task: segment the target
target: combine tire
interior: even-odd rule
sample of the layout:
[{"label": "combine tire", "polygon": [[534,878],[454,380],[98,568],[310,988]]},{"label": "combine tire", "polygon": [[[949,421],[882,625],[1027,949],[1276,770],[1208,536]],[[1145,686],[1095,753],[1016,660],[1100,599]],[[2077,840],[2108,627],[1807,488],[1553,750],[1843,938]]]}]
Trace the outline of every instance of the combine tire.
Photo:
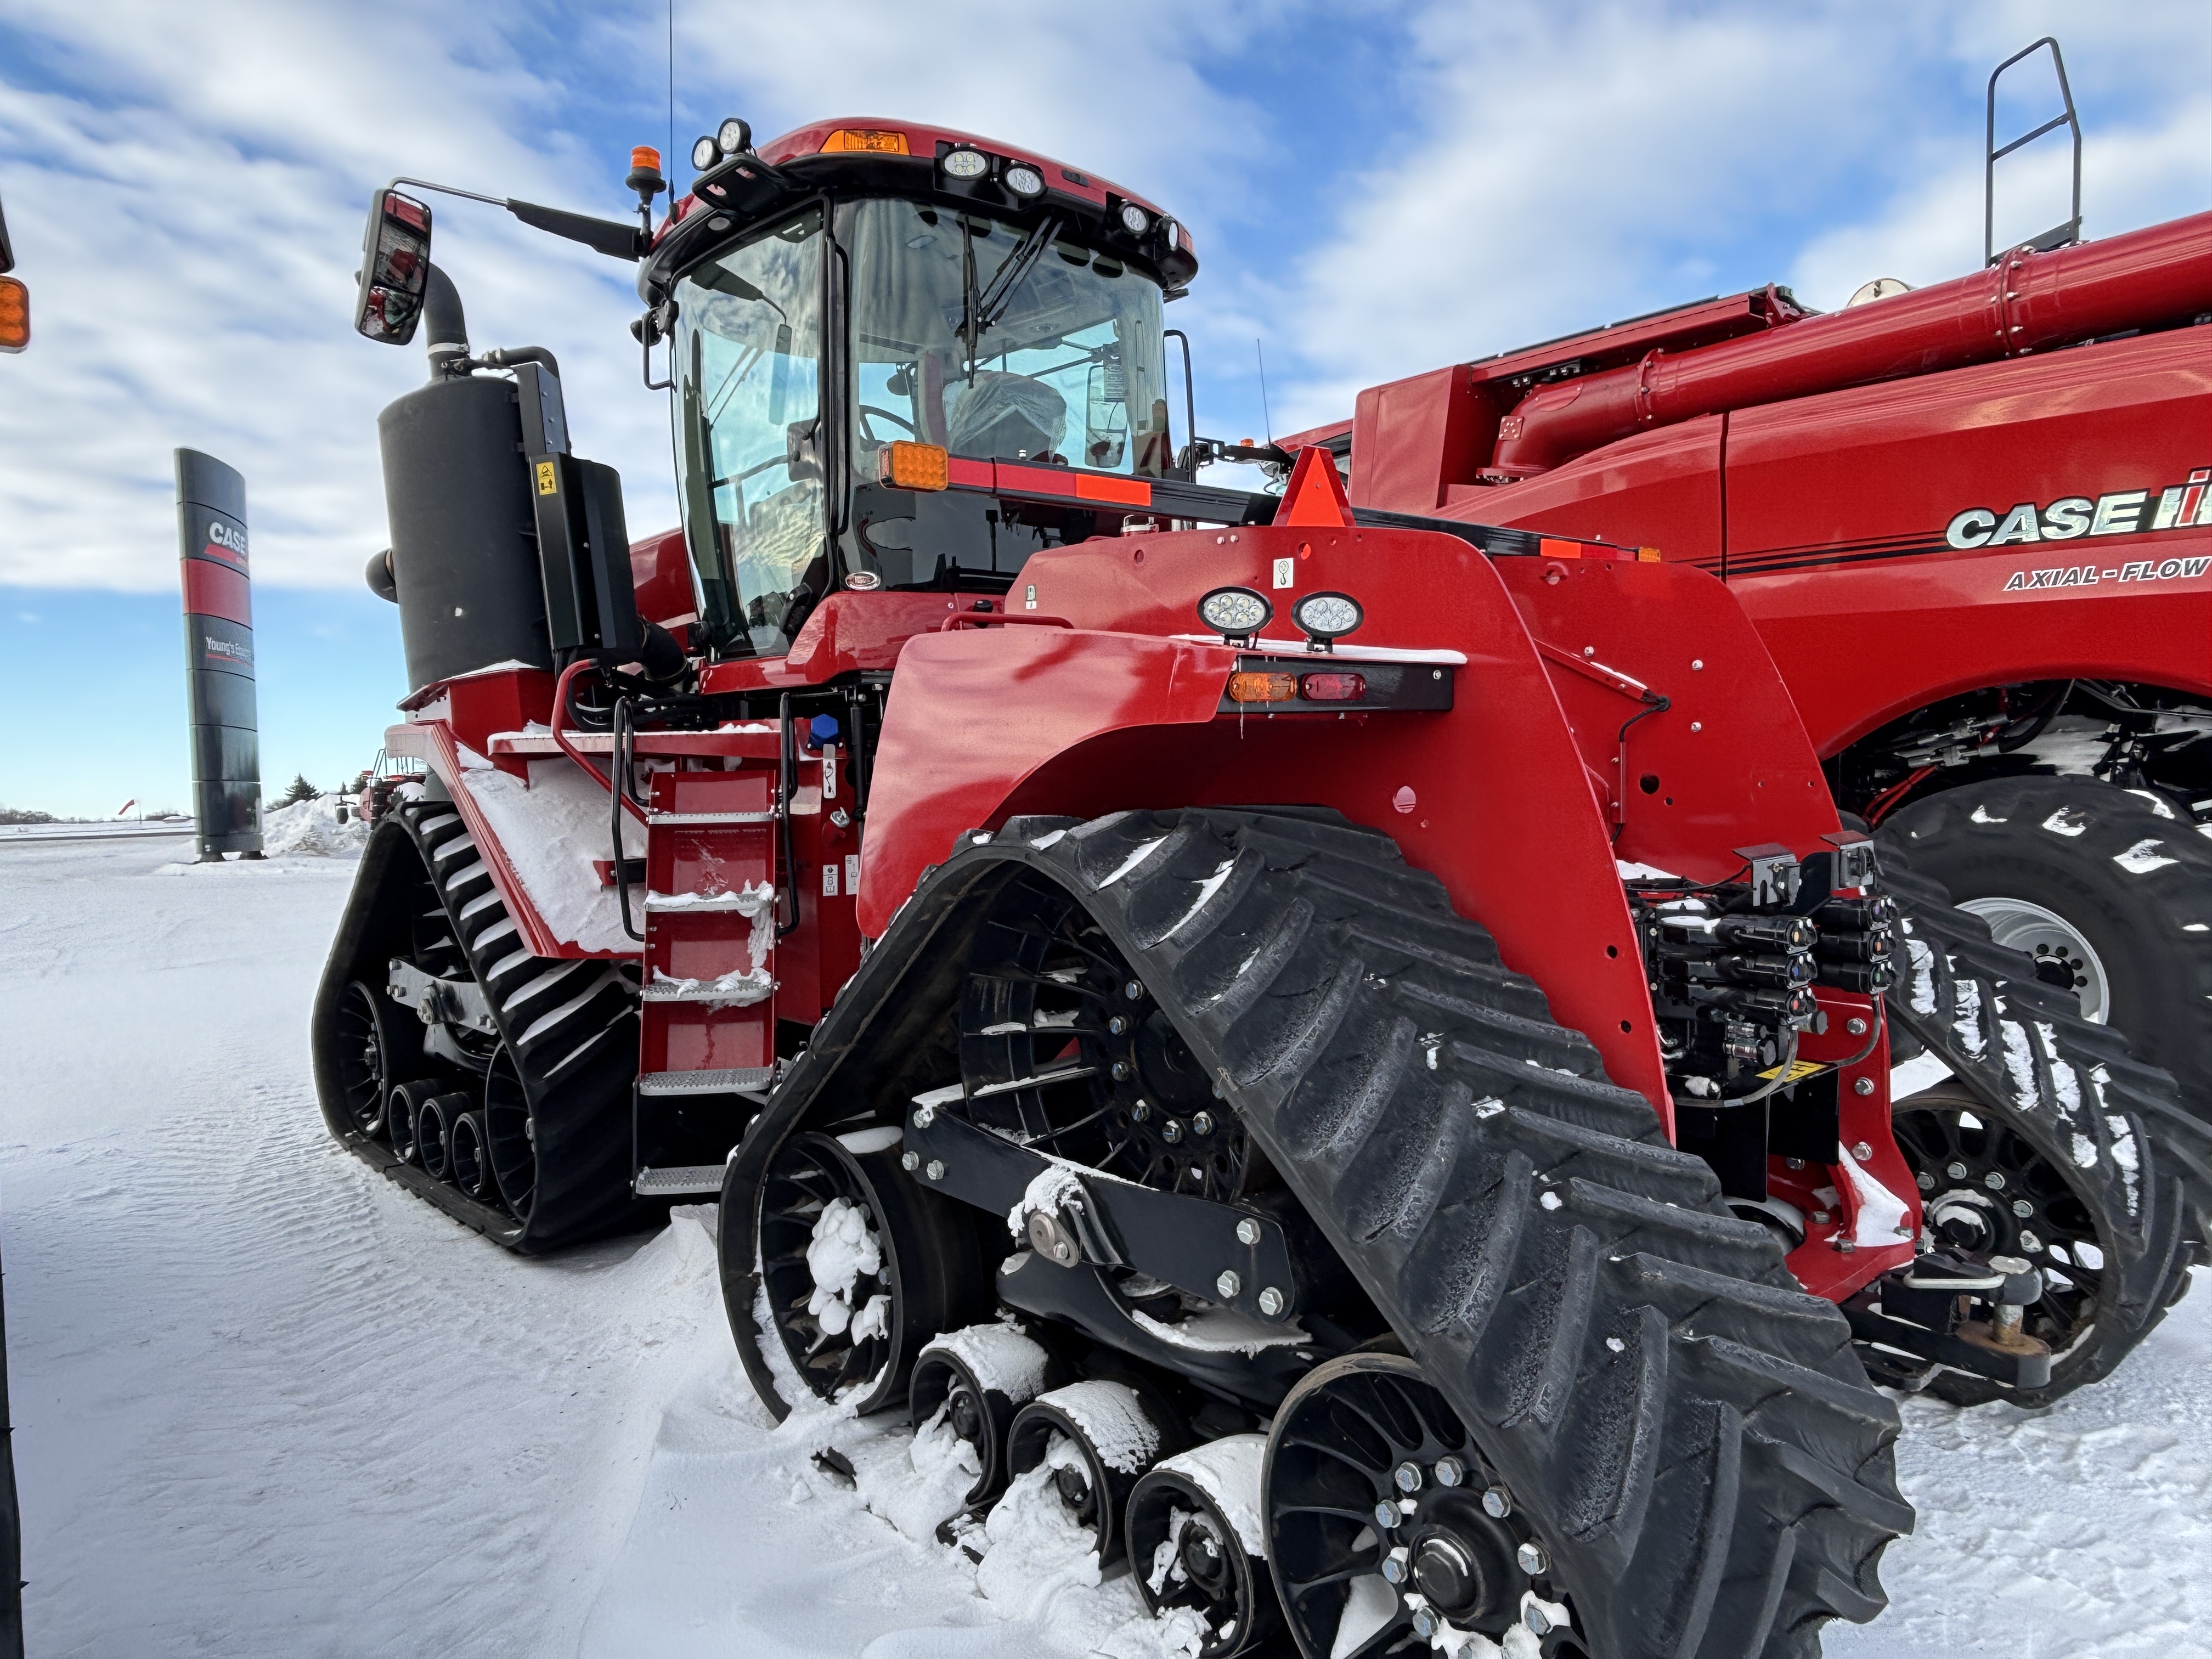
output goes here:
[{"label": "combine tire", "polygon": [[[542,958],[528,952],[456,810],[447,801],[404,804],[380,818],[373,831],[315,1005],[313,1030],[317,1086],[331,1133],[391,1176],[511,1249],[533,1254],[606,1233],[640,1213],[629,1190],[631,1133],[629,1093],[637,1057],[635,985],[614,963],[598,958]],[[363,1042],[356,985],[380,988],[396,956],[438,977],[473,980],[483,991],[499,1034],[470,1036],[483,1050],[449,1071],[445,1087],[465,1097],[445,1102],[447,1120],[484,1108],[486,1115],[470,1126],[483,1151],[471,1193],[433,1179],[394,1155],[388,1126],[367,1133],[348,1103]],[[416,1022],[413,1012],[371,991],[386,1022]]]},{"label": "combine tire", "polygon": [[2191,1109],[2212,1121],[2212,844],[2163,799],[2083,777],[2023,776],[1961,785],[1900,810],[1881,825],[1882,841],[1905,852],[1912,867],[1986,922],[1996,944],[2028,952],[2051,983],[2072,982],[2086,1017],[2130,1032],[2142,1058],[2173,1073]]},{"label": "combine tire", "polygon": [[[960,985],[942,963],[963,921],[1016,882],[1058,888],[1083,905],[1389,1323],[1547,1552],[1522,1565],[1522,1585],[1558,1612],[1543,1651],[1572,1640],[1609,1659],[1812,1654],[1826,1619],[1867,1620],[1885,1604],[1875,1571],[1883,1547],[1912,1522],[1894,1484],[1895,1407],[1868,1383],[1841,1311],[1798,1289],[1768,1231],[1731,1216],[1708,1166],[1668,1145],[1649,1102],[1608,1082],[1588,1040],[1553,1023],[1539,988],[1505,968],[1485,930],[1454,914],[1440,882],[1406,866],[1394,842],[1327,812],[1195,811],[1122,813],[1086,824],[1016,819],[995,836],[971,836],[929,877],[869,957],[734,1163],[724,1203],[752,1207],[759,1171],[817,1097],[849,1114],[854,1097],[824,1084],[891,1064],[870,1045],[892,1033],[930,1059],[918,996],[934,996],[933,1030],[952,1023]],[[1294,1588],[1310,1653],[1329,1654],[1355,1578],[1382,1577],[1391,1547],[1370,1510],[1335,1522],[1345,1571]],[[1431,1604],[1394,1587],[1362,1654],[1411,1640]],[[750,1261],[725,1255],[725,1287],[743,1353],[751,1336]]]},{"label": "combine tire", "polygon": [[2137,1060],[2119,1030],[2083,1019],[2075,989],[2043,981],[2018,952],[1998,946],[1981,917],[1952,907],[1945,892],[1893,841],[1883,848],[1884,882],[1903,909],[1902,982],[1890,997],[1893,1062],[1928,1054],[1953,1075],[1892,1103],[1893,1130],[1920,1186],[1925,1214],[1938,1237],[1968,1248],[2021,1256],[2043,1269],[2050,1291],[2028,1313],[2027,1328],[2055,1351],[2051,1383],[2030,1391],[1884,1354],[1869,1356],[1879,1376],[1963,1405],[2005,1399],[2025,1407],[2044,1405],[2109,1374],[2189,1288],[2189,1268],[2203,1258],[2203,1200],[2212,1190],[2212,1133],[2181,1103],[2171,1076]]}]

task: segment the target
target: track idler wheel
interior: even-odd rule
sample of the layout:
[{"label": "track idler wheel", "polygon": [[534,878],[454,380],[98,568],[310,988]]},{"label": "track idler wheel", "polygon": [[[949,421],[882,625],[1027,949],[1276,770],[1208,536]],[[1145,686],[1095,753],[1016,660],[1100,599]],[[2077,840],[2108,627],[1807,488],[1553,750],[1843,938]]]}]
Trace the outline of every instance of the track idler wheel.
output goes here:
[{"label": "track idler wheel", "polygon": [[1262,1492],[1267,1436],[1253,1433],[1225,1437],[1161,1462],[1137,1482],[1128,1500],[1124,1532],[1133,1576],[1147,1609],[1157,1618],[1179,1607],[1195,1610],[1206,1626],[1198,1659],[1231,1659],[1273,1636],[1280,1627],[1280,1611],[1266,1560]]},{"label": "track idler wheel", "polygon": [[374,1139],[384,1135],[389,1091],[413,1073],[422,1059],[421,1022],[394,1005],[373,985],[356,979],[347,985],[337,1015],[338,1084],[347,1119],[357,1133]]},{"label": "track idler wheel", "polygon": [[521,1079],[508,1048],[503,1042],[495,1055],[485,1078],[483,1114],[485,1156],[498,1200],[526,1227],[532,1217],[537,1171],[535,1125]]},{"label": "track idler wheel", "polygon": [[1264,1497],[1267,1551],[1284,1617],[1304,1655],[1360,1659],[1407,1645],[1454,1650],[1475,1634],[1514,1653],[1540,1650],[1547,1658],[1587,1652],[1574,1638],[1573,1596],[1554,1577],[1551,1553],[1453,1410],[1413,1360],[1395,1354],[1360,1352],[1318,1366],[1286,1398],[1269,1436]]},{"label": "track idler wheel", "polygon": [[452,1182],[467,1196],[483,1202],[497,1202],[497,1194],[486,1154],[483,1111],[469,1110],[454,1115],[448,1127],[448,1159]]},{"label": "track idler wheel", "polygon": [[1019,1410],[1008,1430],[1006,1462],[1010,1480],[1046,1466],[1048,1483],[1078,1526],[1093,1530],[1100,1566],[1109,1568],[1126,1555],[1121,1528],[1128,1499],[1138,1480],[1161,1455],[1179,1449],[1188,1439],[1178,1416],[1164,1401],[1119,1382],[1088,1378],[1044,1393]]},{"label": "track idler wheel", "polygon": [[757,1258],[775,1333],[806,1387],[821,1400],[849,1401],[862,1415],[896,1404],[906,1395],[915,1355],[939,1332],[963,1323],[987,1279],[979,1259],[974,1225],[965,1212],[918,1189],[892,1150],[854,1154],[832,1135],[811,1133],[794,1137],[775,1152],[763,1177],[757,1224]]},{"label": "track idler wheel", "polygon": [[431,1096],[420,1101],[414,1115],[417,1152],[424,1171],[438,1181],[452,1179],[452,1128],[454,1119],[467,1109],[467,1097],[454,1092]]},{"label": "track idler wheel", "polygon": [[969,1327],[933,1340],[915,1360],[908,1393],[909,1419],[919,1434],[941,1416],[944,1426],[972,1449],[979,1473],[963,1500],[963,1510],[971,1511],[996,1498],[1007,1485],[1006,1438],[1017,1412],[1058,1379],[1060,1367],[1051,1353],[1036,1341],[1007,1324],[992,1323]]},{"label": "track idler wheel", "polygon": [[422,1162],[419,1117],[422,1105],[447,1089],[444,1079],[416,1079],[395,1085],[387,1097],[386,1121],[392,1152],[402,1164]]}]

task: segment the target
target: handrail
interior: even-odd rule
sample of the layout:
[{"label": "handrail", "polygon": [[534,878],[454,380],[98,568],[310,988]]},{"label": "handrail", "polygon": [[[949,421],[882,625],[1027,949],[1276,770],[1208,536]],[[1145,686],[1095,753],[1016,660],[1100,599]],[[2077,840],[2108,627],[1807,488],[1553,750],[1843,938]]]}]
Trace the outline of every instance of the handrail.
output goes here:
[{"label": "handrail", "polygon": [[1075,625],[1067,619],[1055,616],[994,612],[963,612],[947,617],[939,626],[937,631],[946,633],[956,631],[964,626],[981,627],[1007,623],[1054,626],[1072,629]]},{"label": "handrail", "polygon": [[623,793],[616,791],[614,781],[568,740],[563,729],[568,713],[569,690],[572,680],[579,672],[596,665],[588,659],[579,659],[563,671],[556,686],[551,737],[563,755],[569,758],[609,793],[617,795],[623,808],[629,811],[641,825],[647,822],[647,815]]}]

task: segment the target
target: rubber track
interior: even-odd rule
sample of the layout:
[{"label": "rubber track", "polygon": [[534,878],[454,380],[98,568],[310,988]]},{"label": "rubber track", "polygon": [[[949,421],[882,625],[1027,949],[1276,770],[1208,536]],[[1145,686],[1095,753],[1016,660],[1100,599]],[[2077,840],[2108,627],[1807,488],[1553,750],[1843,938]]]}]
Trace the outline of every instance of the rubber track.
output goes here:
[{"label": "rubber track", "polygon": [[1984,920],[1953,906],[1941,884],[1915,872],[1897,838],[1884,836],[1880,851],[1883,884],[1900,904],[1907,956],[1902,984],[1887,999],[1892,1019],[1911,1040],[1892,1039],[1893,1060],[1916,1048],[1934,1053],[1987,1110],[2065,1170],[2106,1221],[2111,1243],[2096,1326],[2087,1342],[2056,1364],[2049,1387],[2023,1391],[1954,1371],[1934,1373],[1926,1390],[1962,1405],[2005,1399],[2023,1406],[2044,1405],[2111,1373],[2190,1287],[2190,1267],[2205,1259],[2203,1214],[2212,1191],[2212,1132],[2183,1102],[2171,1075],[2137,1059],[2123,1032],[2082,1019],[2073,991],[2039,981],[2024,954],[1996,945]]},{"label": "rubber track", "polygon": [[[629,1091],[638,1060],[635,985],[608,959],[539,957],[528,952],[458,812],[447,802],[404,804],[379,822],[376,835],[404,834],[419,855],[521,1074],[533,1121],[538,1176],[531,1216],[521,1227],[500,1207],[471,1200],[444,1183],[422,1194],[518,1252],[534,1255],[604,1233],[633,1218],[638,1207],[629,1188],[632,1146]],[[381,982],[383,963],[360,963],[346,975]],[[366,1141],[356,1148],[380,1164],[393,1164],[389,1152]],[[428,1179],[407,1181],[397,1164],[386,1172],[421,1192]],[[390,900],[356,890],[349,905]]]},{"label": "rubber track", "polygon": [[[1504,967],[1486,931],[1452,913],[1440,882],[1406,866],[1394,842],[1326,812],[1132,812],[1096,821],[1015,820],[999,836],[972,839],[921,884],[909,908],[924,921],[907,938],[896,921],[872,956],[898,957],[943,909],[931,890],[973,887],[979,862],[1018,859],[1076,893],[1136,969],[1404,1341],[1471,1425],[1588,1603],[1581,1611],[1593,1650],[1612,1659],[1778,1659],[1817,1654],[1819,1626],[1832,1616],[1864,1621],[1885,1605],[1875,1570],[1883,1546],[1913,1521],[1894,1484],[1895,1407],[1868,1384],[1840,1311],[1797,1289],[1768,1230],[1731,1217],[1709,1167],[1668,1145],[1650,1103],[1609,1082],[1588,1039],[1553,1024],[1539,988]],[[803,1098],[772,1115],[784,1123],[805,1113]]]}]

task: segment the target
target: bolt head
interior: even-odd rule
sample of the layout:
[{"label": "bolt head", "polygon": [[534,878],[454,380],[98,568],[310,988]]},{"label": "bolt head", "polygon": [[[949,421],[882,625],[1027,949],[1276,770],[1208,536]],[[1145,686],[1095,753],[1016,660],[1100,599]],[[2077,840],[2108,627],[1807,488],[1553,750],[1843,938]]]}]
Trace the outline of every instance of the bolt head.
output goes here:
[{"label": "bolt head", "polygon": [[927,1178],[933,1182],[941,1180],[945,1173],[945,1167],[942,1160],[933,1159],[928,1162],[924,1171]]},{"label": "bolt head", "polygon": [[1531,1602],[1527,1608],[1524,1617],[1524,1621],[1532,1634],[1540,1637],[1549,1632],[1552,1627],[1550,1618],[1540,1605]]},{"label": "bolt head", "polygon": [[1425,1480],[1424,1473],[1419,1464],[1409,1460],[1400,1463],[1393,1472],[1393,1482],[1401,1492],[1410,1495],[1420,1490]]},{"label": "bolt head", "polygon": [[1874,1154],[1871,1146],[1863,1139],[1854,1145],[1851,1150],[1854,1159],[1862,1164],[1870,1161]]},{"label": "bolt head", "polygon": [[1133,1121],[1141,1123],[1148,1121],[1152,1115],[1152,1108],[1148,1103],[1139,1099],[1132,1109],[1131,1115]]},{"label": "bolt head", "polygon": [[1125,1034],[1128,1029],[1128,1020],[1123,1016],[1117,1014],[1111,1017],[1109,1021],[1108,1029],[1110,1034],[1117,1036]]},{"label": "bolt head", "polygon": [[1503,1486],[1494,1486],[1486,1490],[1482,1497],[1482,1506],[1486,1513],[1494,1518],[1504,1519],[1512,1512],[1512,1502],[1510,1491]]},{"label": "bolt head", "polygon": [[1931,1193],[1938,1184],[1933,1173],[1923,1170],[1916,1175],[1916,1182],[1920,1190]]},{"label": "bolt head", "polygon": [[1109,1068],[1110,1076],[1116,1081],[1127,1080],[1132,1074],[1133,1069],[1127,1061],[1117,1060],[1112,1063]]},{"label": "bolt head", "polygon": [[1386,1531],[1395,1530],[1399,1525],[1402,1517],[1401,1513],[1395,1502],[1386,1500],[1376,1504],[1374,1510],[1374,1517],[1377,1527]]},{"label": "bolt head", "polygon": [[1785,1158],[1785,1167],[1792,1170],[1802,1170],[1805,1166],[1805,1160],[1801,1158]]},{"label": "bolt head", "polygon": [[1516,1551],[1516,1559],[1522,1569],[1531,1577],[1539,1576],[1547,1571],[1549,1565],[1547,1556],[1542,1547],[1532,1540],[1521,1544]]},{"label": "bolt head", "polygon": [[1863,1036],[1869,1029],[1867,1022],[1862,1018],[1854,1017],[1846,1021],[1846,1030],[1849,1034],[1854,1036]]},{"label": "bolt head", "polygon": [[1964,1181],[1969,1173],[1966,1168],[1962,1163],[1954,1161],[1946,1166],[1945,1173],[1948,1178],[1954,1181]]},{"label": "bolt head", "polygon": [[2037,1235],[2031,1231],[2023,1230],[2019,1235],[2018,1244],[2022,1250],[2033,1253],[2039,1253],[2044,1248],[2042,1242]]},{"label": "bolt head", "polygon": [[1410,1554],[1405,1547],[1400,1546],[1391,1550],[1384,1558],[1380,1567],[1381,1574],[1387,1582],[1394,1585],[1404,1585],[1411,1577]]},{"label": "bolt head", "polygon": [[1170,1145],[1179,1143],[1183,1137],[1183,1127],[1179,1121],[1171,1119],[1163,1125],[1161,1131],[1162,1139]]},{"label": "bolt head", "polygon": [[1248,1246],[1256,1245],[1261,1238],[1262,1231],[1260,1223],[1255,1218],[1248,1217],[1238,1221],[1236,1229],[1236,1236],[1239,1243]]},{"label": "bolt head", "polygon": [[1145,988],[1139,981],[1132,980],[1125,983],[1123,992],[1124,997],[1132,1001],[1141,1000],[1145,994]]},{"label": "bolt head", "polygon": [[1826,1224],[1832,1219],[1831,1212],[1824,1209],[1814,1211],[1812,1218],[1816,1224]]},{"label": "bolt head", "polygon": [[1258,1298],[1258,1305],[1263,1316],[1271,1318],[1279,1316],[1285,1305],[1285,1299],[1282,1291],[1275,1286],[1267,1286],[1262,1288]]},{"label": "bolt head", "polygon": [[1465,1480],[1466,1469],[1463,1462],[1455,1456],[1446,1456],[1438,1461],[1432,1471],[1433,1477],[1438,1486],[1445,1487],[1457,1487]]},{"label": "bolt head", "polygon": [[921,1106],[915,1111],[913,1117],[914,1127],[927,1130],[933,1122],[936,1110],[931,1106]]},{"label": "bolt head", "polygon": [[1215,1125],[1211,1113],[1201,1110],[1194,1115],[1190,1126],[1193,1133],[1201,1136],[1212,1133]]},{"label": "bolt head", "polygon": [[1855,1080],[1853,1086],[1854,1092],[1862,1097],[1867,1097],[1875,1093],[1875,1085],[1874,1079],[1869,1077],[1862,1077]]},{"label": "bolt head", "polygon": [[902,1167],[910,1172],[918,1168],[921,1161],[919,1152],[909,1150],[902,1153],[901,1159]]},{"label": "bolt head", "polygon": [[1443,1627],[1443,1620],[1432,1610],[1425,1606],[1415,1610],[1412,1616],[1412,1627],[1416,1636],[1424,1642],[1431,1641]]},{"label": "bolt head", "polygon": [[1233,1300],[1241,1290],[1241,1276],[1232,1269],[1223,1271],[1217,1278],[1215,1287],[1221,1299],[1224,1301]]},{"label": "bolt head", "polygon": [[2026,1218],[2033,1215],[2034,1210],[2033,1204],[2024,1199],[2016,1199],[2012,1203],[2010,1208],[2016,1218]]}]

